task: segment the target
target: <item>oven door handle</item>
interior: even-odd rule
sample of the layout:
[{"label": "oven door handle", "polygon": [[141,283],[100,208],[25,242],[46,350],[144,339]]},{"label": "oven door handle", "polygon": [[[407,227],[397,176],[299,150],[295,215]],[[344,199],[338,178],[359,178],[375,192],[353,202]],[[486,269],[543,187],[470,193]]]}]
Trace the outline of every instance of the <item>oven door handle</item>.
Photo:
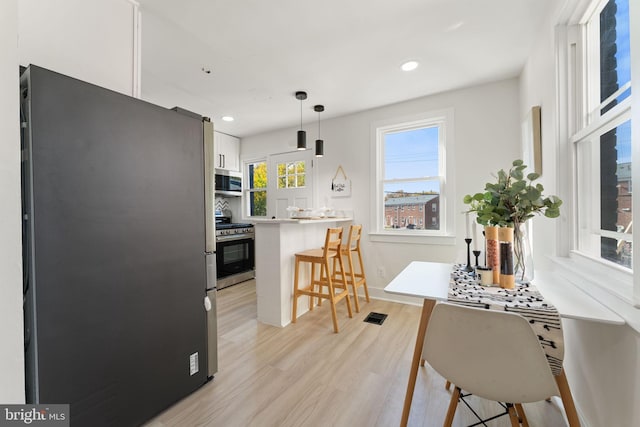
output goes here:
[{"label": "oven door handle", "polygon": [[221,242],[219,243],[226,242],[234,241],[247,240],[254,240],[254,236],[240,235],[228,235],[224,236],[217,236],[216,238],[216,242]]}]

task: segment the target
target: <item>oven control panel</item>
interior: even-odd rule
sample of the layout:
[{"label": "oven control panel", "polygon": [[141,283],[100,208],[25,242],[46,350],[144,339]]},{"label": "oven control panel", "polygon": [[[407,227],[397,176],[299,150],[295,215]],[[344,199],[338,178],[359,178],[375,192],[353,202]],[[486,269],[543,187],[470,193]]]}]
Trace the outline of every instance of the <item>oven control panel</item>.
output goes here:
[{"label": "oven control panel", "polygon": [[216,231],[216,235],[222,236],[226,235],[243,234],[254,234],[254,230],[251,226],[250,228],[238,228],[228,229],[218,230]]},{"label": "oven control panel", "polygon": [[216,229],[216,241],[228,240],[253,239],[255,234],[254,227],[234,227],[230,228]]}]

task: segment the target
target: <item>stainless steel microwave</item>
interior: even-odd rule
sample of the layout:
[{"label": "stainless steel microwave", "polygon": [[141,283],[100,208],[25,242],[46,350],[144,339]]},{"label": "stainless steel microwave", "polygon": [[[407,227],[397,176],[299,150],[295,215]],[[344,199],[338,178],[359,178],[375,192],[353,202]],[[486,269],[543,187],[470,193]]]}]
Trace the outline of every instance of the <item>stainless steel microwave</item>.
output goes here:
[{"label": "stainless steel microwave", "polygon": [[242,181],[240,176],[236,176],[225,174],[219,173],[215,173],[215,191],[234,192],[241,193],[242,189]]}]

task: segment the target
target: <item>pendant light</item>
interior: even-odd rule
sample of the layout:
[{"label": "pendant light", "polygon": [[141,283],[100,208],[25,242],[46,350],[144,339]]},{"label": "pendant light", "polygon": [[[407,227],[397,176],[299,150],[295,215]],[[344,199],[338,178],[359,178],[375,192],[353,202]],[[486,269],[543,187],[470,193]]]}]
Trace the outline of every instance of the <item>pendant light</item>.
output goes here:
[{"label": "pendant light", "polygon": [[315,105],[314,107],[314,111],[318,112],[318,138],[315,142],[315,156],[318,157],[323,157],[324,153],[324,142],[320,137],[320,113],[324,111],[324,106],[322,105]]},{"label": "pendant light", "polygon": [[297,91],[295,94],[296,99],[300,100],[300,110],[301,122],[300,129],[297,133],[297,150],[306,150],[306,132],[302,128],[302,101],[307,99],[307,93],[303,91]]}]

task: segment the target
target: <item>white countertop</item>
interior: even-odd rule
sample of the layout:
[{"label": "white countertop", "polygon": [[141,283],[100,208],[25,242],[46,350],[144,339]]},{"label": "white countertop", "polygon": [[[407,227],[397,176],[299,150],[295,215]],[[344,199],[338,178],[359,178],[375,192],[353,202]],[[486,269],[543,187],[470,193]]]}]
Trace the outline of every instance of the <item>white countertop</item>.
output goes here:
[{"label": "white countertop", "polygon": [[[543,296],[548,299],[557,309],[561,317],[573,319],[593,321],[618,325],[626,324],[624,319],[612,312],[590,296],[569,284],[558,286],[551,281],[548,275],[536,273],[533,283]],[[385,292],[446,302],[447,298],[452,264],[413,261],[384,288]]]},{"label": "white countertop", "polygon": [[453,264],[443,263],[413,261],[384,288],[384,291],[389,293],[413,297],[418,297],[428,299],[433,299],[439,301],[446,301],[448,296],[449,281],[450,281]]},{"label": "white countertop", "polygon": [[596,321],[610,324],[621,325],[625,324],[625,320],[602,304],[594,298],[581,290],[569,282],[550,273],[542,271],[536,271],[532,284],[547,298],[552,302],[562,316],[567,318],[583,320]]},{"label": "white countertop", "polygon": [[349,217],[326,217],[322,218],[293,218],[259,219],[253,218],[247,221],[254,223],[255,225],[264,224],[315,224],[322,223],[339,222],[352,221],[353,218]]}]

